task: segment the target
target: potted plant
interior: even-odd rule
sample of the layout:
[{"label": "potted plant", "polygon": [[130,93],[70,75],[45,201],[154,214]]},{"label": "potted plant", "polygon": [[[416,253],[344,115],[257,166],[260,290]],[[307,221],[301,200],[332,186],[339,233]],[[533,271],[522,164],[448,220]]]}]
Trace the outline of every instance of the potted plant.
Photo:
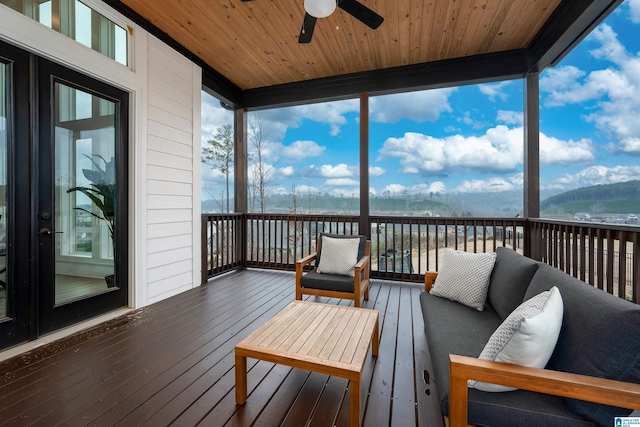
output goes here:
[{"label": "potted plant", "polygon": [[[86,195],[99,210],[100,214],[90,210],[80,207],[75,207],[74,209],[83,211],[100,220],[105,222],[108,227],[115,254],[115,240],[114,236],[115,214],[115,192],[116,188],[115,179],[115,159],[113,155],[109,161],[100,155],[95,154],[91,156],[84,154],[93,164],[93,169],[82,169],[84,175],[91,183],[91,187],[74,187],[67,190],[67,194],[78,191]],[[105,276],[108,287],[115,287],[114,274]]]}]

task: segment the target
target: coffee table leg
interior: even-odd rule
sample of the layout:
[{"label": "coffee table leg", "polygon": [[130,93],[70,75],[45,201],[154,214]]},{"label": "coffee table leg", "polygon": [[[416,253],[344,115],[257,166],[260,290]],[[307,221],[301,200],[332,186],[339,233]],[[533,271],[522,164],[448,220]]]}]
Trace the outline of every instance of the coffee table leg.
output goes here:
[{"label": "coffee table leg", "polygon": [[378,356],[379,348],[379,319],[376,319],[376,321],[373,333],[372,342],[372,355],[374,356]]},{"label": "coffee table leg", "polygon": [[246,357],[240,356],[239,356],[236,351],[235,360],[236,400],[236,403],[241,405],[245,403],[247,398],[247,368]]},{"label": "coffee table leg", "polygon": [[356,380],[350,380],[349,388],[350,390],[350,426],[355,427],[360,426],[360,408],[361,390],[360,377]]}]

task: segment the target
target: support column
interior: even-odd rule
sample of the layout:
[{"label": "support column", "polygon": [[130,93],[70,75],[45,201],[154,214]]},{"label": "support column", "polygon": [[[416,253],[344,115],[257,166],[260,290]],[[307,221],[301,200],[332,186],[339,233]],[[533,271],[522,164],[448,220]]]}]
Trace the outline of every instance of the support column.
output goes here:
[{"label": "support column", "polygon": [[539,149],[540,122],[539,113],[539,73],[528,74],[525,81],[524,106],[524,157],[523,161],[524,183],[524,218],[539,218],[540,214],[540,172]]},{"label": "support column", "polygon": [[245,109],[236,109],[234,112],[234,133],[235,139],[234,162],[234,212],[245,214],[242,219],[236,222],[236,227],[239,228],[235,234],[235,240],[234,245],[236,259],[244,266],[246,266],[247,256],[246,240],[247,230],[247,221],[246,216],[248,204],[247,202],[248,168],[247,119]]},{"label": "support column", "polygon": [[369,94],[365,92],[360,94],[360,183],[360,210],[359,233],[371,238],[369,219],[370,211],[370,205],[369,192],[370,188],[369,177]]},{"label": "support column", "polygon": [[[540,129],[539,106],[539,73],[527,74],[525,81],[524,102],[524,145],[523,149],[524,197],[524,219],[540,218],[540,162],[539,141]],[[529,256],[536,256],[536,252],[535,248],[539,245],[537,238],[531,231],[531,227],[527,224],[524,228],[524,234],[525,244],[523,250],[524,255]]]},{"label": "support column", "polygon": [[234,130],[235,140],[234,163],[234,212],[243,213],[247,213],[247,195],[248,173],[247,138],[247,127],[246,110],[237,108],[234,112]]}]

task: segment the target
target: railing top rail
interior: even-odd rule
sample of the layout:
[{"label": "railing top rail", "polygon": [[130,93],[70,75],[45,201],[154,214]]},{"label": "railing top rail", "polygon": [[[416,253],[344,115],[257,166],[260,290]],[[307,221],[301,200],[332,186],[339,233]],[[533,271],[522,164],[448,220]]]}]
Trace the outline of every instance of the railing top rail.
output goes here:
[{"label": "railing top rail", "polygon": [[201,215],[202,217],[211,218],[242,218],[244,214],[242,213],[202,213]]},{"label": "railing top rail", "polygon": [[583,228],[584,229],[602,229],[615,231],[636,232],[640,232],[640,227],[638,226],[622,224],[612,224],[593,222],[572,221],[541,218],[529,218],[528,221],[534,224],[563,225]]}]

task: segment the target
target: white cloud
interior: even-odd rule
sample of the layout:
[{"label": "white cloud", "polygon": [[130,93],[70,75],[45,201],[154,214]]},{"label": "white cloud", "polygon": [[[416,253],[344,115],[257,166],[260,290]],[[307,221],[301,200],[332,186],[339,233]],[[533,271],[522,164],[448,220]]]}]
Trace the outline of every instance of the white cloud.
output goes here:
[{"label": "white cloud", "polygon": [[285,167],[278,169],[279,174],[285,177],[290,177],[294,175],[295,171],[295,170],[292,166],[289,166]]},{"label": "white cloud", "polygon": [[218,129],[219,128],[227,124],[233,124],[234,119],[233,112],[223,109],[220,105],[220,101],[204,92],[203,91],[201,107],[201,146],[205,146],[207,140],[211,139]]},{"label": "white cloud", "polygon": [[636,137],[624,138],[620,143],[619,149],[623,152],[629,155],[638,156],[640,155],[640,138]]},{"label": "white cloud", "polygon": [[372,121],[382,123],[395,123],[403,119],[408,119],[417,122],[423,122],[428,121],[433,122],[437,121],[442,113],[452,111],[448,101],[449,96],[457,89],[453,88],[445,88],[423,91],[409,92],[405,93],[372,97],[369,104],[370,110],[370,116]]},{"label": "white cloud", "polygon": [[514,190],[516,188],[514,185],[503,178],[497,177],[493,177],[486,180],[480,180],[476,179],[468,180],[463,180],[454,190],[454,192],[466,193],[473,192],[493,192]]},{"label": "white cloud", "polygon": [[496,120],[505,124],[512,125],[523,126],[523,113],[518,111],[498,110]]},{"label": "white cloud", "polygon": [[408,188],[409,194],[428,194],[432,192],[438,192],[442,193],[446,191],[446,186],[443,182],[439,181],[435,181],[430,184],[424,183],[419,183]]},{"label": "white cloud", "polygon": [[443,193],[447,191],[447,189],[445,183],[441,181],[435,181],[430,184],[427,189],[427,192],[431,193],[432,192],[437,193],[435,192]]},{"label": "white cloud", "polygon": [[[638,153],[633,138],[640,136],[640,121],[636,119],[640,114],[640,99],[637,95],[640,91],[640,56],[629,53],[619,41],[616,34],[608,24],[602,24],[587,37],[586,41],[597,44],[597,48],[590,51],[591,55],[597,59],[612,63],[609,67],[593,71],[588,74],[574,67],[562,67],[544,72],[540,82],[541,91],[547,92],[545,106],[560,106],[588,101],[594,101],[596,105],[585,118],[589,122],[594,123],[601,132],[621,145],[610,150],[613,153],[625,153],[634,155]],[[638,1],[629,7],[632,12],[638,8]]]},{"label": "white cloud", "polygon": [[376,166],[370,166],[369,169],[369,176],[372,177],[377,177],[382,176],[386,174],[386,170],[384,168]]},{"label": "white cloud", "polygon": [[326,180],[325,185],[330,186],[355,186],[359,185],[359,182],[353,179],[347,178],[331,178]]},{"label": "white cloud", "polygon": [[570,188],[612,183],[625,182],[633,180],[640,180],[640,166],[616,166],[612,167],[598,166],[590,166],[574,174],[565,174],[554,180],[553,185],[560,186],[564,188]]},{"label": "white cloud", "polygon": [[296,185],[295,187],[295,191],[300,194],[317,194],[320,190],[316,187],[308,185],[302,184],[304,185]]},{"label": "white cloud", "polygon": [[277,186],[275,187],[268,187],[267,189],[267,193],[270,194],[281,195],[285,195],[290,194],[290,189],[288,189],[283,186]]},{"label": "white cloud", "polygon": [[316,142],[307,140],[298,140],[287,146],[282,144],[281,154],[285,157],[300,161],[307,157],[312,157],[321,155],[326,149],[326,147],[320,146]]},{"label": "white cloud", "polygon": [[382,194],[388,193],[392,195],[398,195],[402,194],[406,189],[407,191],[407,187],[401,184],[397,184],[393,183],[395,184],[389,184],[383,188]]},{"label": "white cloud", "polygon": [[565,141],[540,133],[540,165],[582,163],[589,162],[595,160],[594,153],[595,149],[591,140],[584,138],[578,141],[569,140]]},{"label": "white cloud", "polygon": [[387,192],[392,195],[396,196],[404,194],[405,190],[409,194],[426,194],[438,192],[442,193],[446,191],[446,186],[443,182],[439,181],[435,181],[430,184],[424,183],[419,183],[408,187],[404,185],[395,183],[389,184],[383,188],[383,194]]},{"label": "white cloud", "polygon": [[635,24],[640,23],[640,0],[627,0],[625,3],[628,5],[631,19]]},{"label": "white cloud", "polygon": [[577,81],[587,74],[574,66],[561,66],[556,68],[550,68],[544,71],[540,78],[539,84],[541,92],[546,92],[547,94],[544,99],[544,105],[548,107],[563,106],[572,103],[578,103],[593,98],[595,94],[591,92]]},{"label": "white cloud", "polygon": [[282,141],[284,138],[288,129],[293,128],[298,128],[304,120],[312,121],[329,125],[331,137],[337,135],[340,131],[341,126],[346,124],[347,120],[345,114],[353,112],[359,112],[359,102],[356,98],[351,100],[337,101],[282,108],[278,108],[248,113],[249,128],[256,123],[258,119],[262,119],[263,132],[270,141]]},{"label": "white cloud", "polygon": [[354,174],[350,167],[343,163],[335,166],[329,165],[323,165],[319,168],[320,176],[330,178],[344,178],[353,176]]},{"label": "white cloud", "polygon": [[[442,138],[435,138],[424,134],[408,132],[399,138],[388,138],[379,151],[378,160],[393,158],[399,159],[402,173],[410,174],[435,175],[464,171],[501,172],[513,171],[523,160],[523,127],[509,128],[503,124],[487,130],[485,135],[465,137],[461,135],[455,135]],[[540,133],[540,164],[562,164],[586,162],[594,159],[592,142],[588,139],[563,141]]]},{"label": "white cloud", "polygon": [[466,111],[462,117],[457,117],[456,120],[474,128],[475,129],[480,129],[486,126],[487,125],[483,122],[472,117],[472,115],[471,111]]},{"label": "white cloud", "polygon": [[502,101],[506,101],[508,97],[507,93],[503,89],[508,86],[511,82],[507,81],[505,81],[495,84],[482,84],[478,85],[480,92],[488,96],[488,97],[491,102],[495,102],[496,97],[500,98]]}]

